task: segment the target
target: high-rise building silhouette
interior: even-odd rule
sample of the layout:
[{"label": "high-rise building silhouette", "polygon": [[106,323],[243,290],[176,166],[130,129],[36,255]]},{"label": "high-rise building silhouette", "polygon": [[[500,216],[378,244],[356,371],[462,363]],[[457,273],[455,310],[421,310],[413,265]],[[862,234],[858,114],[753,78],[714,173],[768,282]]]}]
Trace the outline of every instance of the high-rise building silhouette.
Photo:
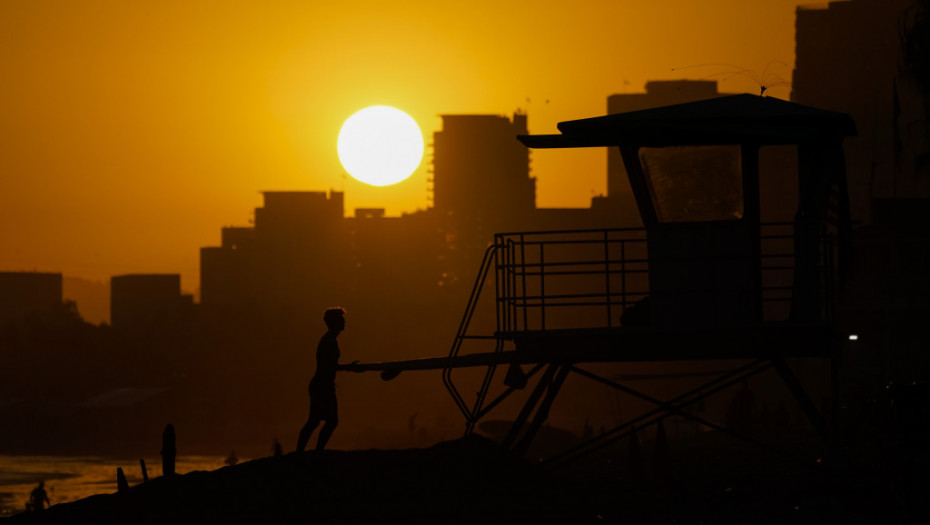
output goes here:
[{"label": "high-rise building silhouette", "polygon": [[872,198],[915,197],[930,197],[930,125],[927,115],[925,98],[901,71],[901,33],[904,10],[915,2],[908,0],[853,0],[830,3],[826,6],[799,7],[796,14],[796,62],[793,74],[791,100],[798,103],[851,114],[857,125],[859,136],[851,138],[846,152],[853,217],[859,223],[869,222]]},{"label": "high-rise building silhouette", "polygon": [[845,153],[853,217],[858,227],[852,232],[855,255],[849,278],[843,286],[838,318],[844,329],[858,338],[847,342],[846,365],[847,383],[855,386],[854,396],[861,396],[849,404],[851,411],[869,409],[863,393],[889,384],[925,380],[930,363],[925,351],[923,321],[930,313],[930,284],[925,277],[930,271],[930,236],[925,225],[930,224],[930,122],[927,96],[902,67],[902,36],[907,29],[905,10],[916,3],[910,0],[851,0],[814,7],[798,7],[796,22],[796,61],[792,82],[792,101],[847,113],[856,121],[858,136],[848,138]]},{"label": "high-rise building silhouette", "polygon": [[229,227],[222,229],[222,246],[201,248],[201,303],[207,307],[233,309],[251,315],[266,315],[271,318],[291,318],[307,311],[309,297],[324,300],[323,293],[333,282],[332,276],[341,275],[348,265],[348,240],[343,208],[343,193],[307,192],[299,191],[277,192],[263,192],[264,206],[255,209],[254,227]]},{"label": "high-rise building silhouette", "polygon": [[524,217],[535,209],[536,195],[535,180],[530,176],[529,153],[514,137],[527,133],[527,115],[518,113],[511,119],[495,115],[441,115],[443,128],[433,134],[433,157],[434,208],[439,214],[462,215],[473,221],[491,217],[503,219]]}]

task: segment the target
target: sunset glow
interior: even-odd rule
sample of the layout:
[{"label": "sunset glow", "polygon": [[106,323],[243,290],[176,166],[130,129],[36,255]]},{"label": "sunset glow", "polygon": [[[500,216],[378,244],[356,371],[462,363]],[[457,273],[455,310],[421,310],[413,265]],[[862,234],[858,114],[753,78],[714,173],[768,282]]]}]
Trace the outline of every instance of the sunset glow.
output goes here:
[{"label": "sunset glow", "polygon": [[421,131],[415,120],[402,111],[388,106],[372,106],[359,111],[347,119],[340,131],[337,144],[338,155],[341,163],[348,173],[358,180],[374,186],[385,186],[397,183],[406,179],[417,169],[423,156],[424,145]]},{"label": "sunset glow", "polygon": [[[559,121],[604,114],[609,94],[642,92],[647,81],[687,78],[721,80],[720,91],[758,93],[760,87],[741,74],[727,79],[727,67],[697,65],[726,62],[760,72],[774,59],[788,64],[771,66],[769,73],[789,78],[794,62],[794,14],[802,0],[743,1],[589,2],[566,11],[561,3],[479,1],[467,7],[404,0],[390,6],[364,0],[347,5],[288,1],[259,5],[209,1],[192,3],[54,2],[42,0],[0,5],[0,64],[5,152],[0,161],[6,186],[0,196],[0,236],[6,244],[0,260],[1,269],[51,271],[102,282],[119,273],[180,272],[184,289],[194,294],[199,287],[198,248],[218,242],[218,226],[244,222],[265,189],[344,190],[346,214],[357,208],[383,208],[389,217],[430,207],[429,157],[402,183],[378,187],[346,178],[333,144],[346,118],[367,105],[389,100],[419,123],[428,154],[442,114],[527,114],[530,133],[554,132]],[[606,190],[606,152],[592,149],[566,152],[534,151],[532,168],[539,206],[584,207]],[[781,86],[766,93],[787,99],[791,89]]]}]

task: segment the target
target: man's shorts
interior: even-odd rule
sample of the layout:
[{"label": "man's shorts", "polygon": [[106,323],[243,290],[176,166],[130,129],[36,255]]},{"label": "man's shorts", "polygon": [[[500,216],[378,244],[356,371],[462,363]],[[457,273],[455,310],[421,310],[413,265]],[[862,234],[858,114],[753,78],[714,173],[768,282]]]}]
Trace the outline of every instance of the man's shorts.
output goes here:
[{"label": "man's shorts", "polygon": [[309,386],[310,404],[310,417],[330,422],[334,422],[338,420],[338,413],[336,396],[335,391],[335,384],[315,384],[312,381]]}]

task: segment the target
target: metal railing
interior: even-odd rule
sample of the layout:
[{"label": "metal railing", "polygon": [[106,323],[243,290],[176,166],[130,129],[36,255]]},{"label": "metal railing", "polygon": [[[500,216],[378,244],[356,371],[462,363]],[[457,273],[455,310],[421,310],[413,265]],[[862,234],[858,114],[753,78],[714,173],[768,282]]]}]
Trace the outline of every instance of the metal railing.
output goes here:
[{"label": "metal railing", "polygon": [[495,343],[495,352],[500,352],[503,347],[503,339],[496,335],[484,336],[469,335],[469,330],[473,317],[478,306],[480,297],[491,269],[496,266],[499,255],[499,246],[491,245],[486,250],[481,263],[478,274],[469,297],[464,314],[455,337],[449,356],[449,366],[443,369],[442,376],[443,383],[449,392],[457,406],[466,419],[466,434],[470,434],[477,420],[495,370],[497,365],[490,366],[486,373],[474,405],[470,407],[455,385],[452,379],[453,361],[460,353],[464,341],[468,339],[493,339]]},{"label": "metal railing", "polygon": [[[505,340],[522,331],[573,328],[609,329],[621,326],[621,315],[650,295],[650,270],[667,263],[711,269],[735,262],[737,269],[745,265],[747,273],[754,271],[746,255],[722,255],[713,253],[701,258],[675,257],[662,259],[650,257],[646,232],[643,228],[604,229],[500,233],[486,250],[449,355],[449,366],[443,370],[442,381],[467,420],[466,433],[470,433],[483,413],[483,406],[497,365],[489,365],[474,403],[467,402],[452,380],[453,363],[466,339],[494,340],[494,353],[502,352]],[[762,321],[783,321],[791,319],[795,289],[795,239],[793,223],[762,224],[758,273],[760,278],[752,291],[752,307],[758,306]],[[819,241],[816,290],[822,320],[832,321],[835,308],[835,242],[832,235],[822,234]],[[496,329],[494,334],[473,335],[469,331],[482,292],[493,269],[496,311]],[[714,291],[699,288],[687,292],[699,298]]]},{"label": "metal railing", "polygon": [[[602,229],[598,230],[584,230],[505,233],[496,235],[495,244],[501,251],[500,261],[496,267],[498,331],[505,332],[534,329],[545,330],[552,325],[551,313],[554,309],[584,308],[595,326],[613,326],[617,324],[616,315],[648,294],[648,256],[645,229]],[[592,315],[592,308],[601,311]]]},{"label": "metal railing", "polygon": [[[700,257],[650,257],[645,228],[638,228],[504,233],[495,235],[495,245],[500,253],[496,267],[497,326],[500,333],[559,328],[612,328],[621,326],[620,315],[650,295],[650,267],[657,268],[662,265],[697,269],[698,275],[689,276],[701,282],[683,283],[676,295],[705,295],[709,309],[715,281],[710,274],[717,268],[732,268],[747,274],[743,289],[749,307],[759,309],[758,321],[785,321],[790,320],[795,282],[795,247],[794,224],[790,223],[763,223],[758,268],[753,265],[751,256],[746,254],[718,254],[711,251]],[[822,234],[820,240],[818,271],[818,292],[821,320],[832,320],[835,307],[835,243],[832,235]],[[757,282],[751,279],[752,272],[757,272]],[[574,314],[566,314],[565,310],[575,310]]]}]

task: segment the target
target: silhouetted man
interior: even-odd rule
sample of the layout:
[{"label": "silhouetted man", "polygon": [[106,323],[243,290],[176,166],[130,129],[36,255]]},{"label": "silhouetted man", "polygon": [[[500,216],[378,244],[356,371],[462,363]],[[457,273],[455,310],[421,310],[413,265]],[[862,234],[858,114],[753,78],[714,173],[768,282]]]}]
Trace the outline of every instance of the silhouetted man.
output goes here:
[{"label": "silhouetted man", "polygon": [[44,487],[44,481],[40,481],[37,487],[31,492],[30,501],[31,507],[33,511],[42,511],[47,503],[50,507],[50,502]]},{"label": "silhouetted man", "polygon": [[313,432],[321,421],[326,421],[319,433],[316,450],[323,450],[338,423],[338,413],[335,389],[335,378],[337,370],[348,370],[359,371],[354,368],[356,361],[349,365],[339,365],[340,350],[336,339],[345,327],[345,310],[341,308],[330,308],[325,311],[323,318],[328,330],[322,337],[317,347],[316,358],[317,365],[315,373],[309,384],[310,408],[308,420],[301,430],[297,441],[297,452],[303,451]]}]

